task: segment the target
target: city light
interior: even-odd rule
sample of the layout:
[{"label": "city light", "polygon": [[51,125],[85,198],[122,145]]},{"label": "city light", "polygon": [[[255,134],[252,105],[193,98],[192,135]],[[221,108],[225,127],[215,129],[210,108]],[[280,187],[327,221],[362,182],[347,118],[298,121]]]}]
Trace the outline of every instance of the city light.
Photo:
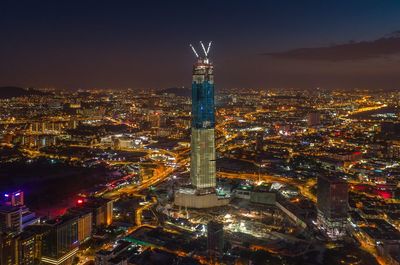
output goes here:
[{"label": "city light", "polygon": [[236,3],[221,0],[180,3],[176,1],[109,3],[93,3],[89,1],[37,2],[30,4],[2,3],[1,25],[0,102],[0,224],[0,264],[86,265],[209,264],[313,264],[400,265],[400,74],[400,31],[387,34],[384,29],[399,27],[400,3],[363,3],[354,0],[293,4],[286,1],[260,1]]}]

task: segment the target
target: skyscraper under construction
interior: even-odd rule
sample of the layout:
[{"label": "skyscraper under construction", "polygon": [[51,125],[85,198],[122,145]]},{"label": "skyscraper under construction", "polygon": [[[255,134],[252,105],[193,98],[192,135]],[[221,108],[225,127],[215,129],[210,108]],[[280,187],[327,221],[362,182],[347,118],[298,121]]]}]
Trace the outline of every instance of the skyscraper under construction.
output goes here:
[{"label": "skyscraper under construction", "polygon": [[204,49],[205,57],[203,58],[199,57],[197,62],[193,65],[192,98],[192,115],[191,138],[191,169],[190,173],[192,185],[198,189],[215,188],[216,182],[215,145],[215,131],[215,120],[214,91],[213,66],[207,57],[209,49]]},{"label": "skyscraper under construction", "polygon": [[205,208],[223,205],[228,203],[228,199],[219,198],[215,192],[216,182],[215,127],[214,81],[213,69],[213,65],[209,60],[208,55],[211,45],[211,41],[206,47],[201,41],[200,44],[204,55],[200,56],[191,44],[191,48],[196,56],[197,60],[193,67],[192,96],[192,114],[191,137],[191,160],[190,175],[192,188],[188,189],[182,189],[175,194],[175,205],[197,208]]}]

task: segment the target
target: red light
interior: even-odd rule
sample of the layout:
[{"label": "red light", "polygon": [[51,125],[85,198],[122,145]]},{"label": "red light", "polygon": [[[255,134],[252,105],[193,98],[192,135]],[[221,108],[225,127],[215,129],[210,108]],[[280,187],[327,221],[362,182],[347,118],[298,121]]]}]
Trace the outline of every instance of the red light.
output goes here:
[{"label": "red light", "polygon": [[392,194],[390,192],[386,191],[379,190],[377,191],[376,191],[378,195],[379,196],[383,198],[384,199],[388,199],[392,198]]},{"label": "red light", "polygon": [[78,199],[77,202],[78,204],[82,204],[83,202],[83,200],[82,199]]}]

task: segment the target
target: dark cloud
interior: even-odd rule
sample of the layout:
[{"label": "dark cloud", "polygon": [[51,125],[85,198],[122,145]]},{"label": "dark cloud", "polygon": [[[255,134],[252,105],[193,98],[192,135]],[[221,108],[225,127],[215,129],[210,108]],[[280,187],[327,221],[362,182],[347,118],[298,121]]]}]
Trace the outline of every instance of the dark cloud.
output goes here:
[{"label": "dark cloud", "polygon": [[346,61],[363,60],[368,59],[388,56],[400,53],[400,31],[397,31],[382,38],[372,41],[354,42],[326,47],[303,48],[295,49],[283,52],[273,53],[267,53],[265,54],[277,58],[292,59],[301,60],[306,60],[329,61],[335,62],[340,61]]}]

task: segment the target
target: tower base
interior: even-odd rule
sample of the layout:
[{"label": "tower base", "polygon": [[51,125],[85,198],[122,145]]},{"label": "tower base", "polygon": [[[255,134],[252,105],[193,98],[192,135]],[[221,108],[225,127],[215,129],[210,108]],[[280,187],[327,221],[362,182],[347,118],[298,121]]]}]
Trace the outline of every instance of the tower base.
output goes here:
[{"label": "tower base", "polygon": [[194,208],[198,209],[218,207],[228,205],[231,199],[224,197],[219,197],[215,192],[201,193],[195,189],[179,189],[175,194],[174,205],[189,208]]}]

